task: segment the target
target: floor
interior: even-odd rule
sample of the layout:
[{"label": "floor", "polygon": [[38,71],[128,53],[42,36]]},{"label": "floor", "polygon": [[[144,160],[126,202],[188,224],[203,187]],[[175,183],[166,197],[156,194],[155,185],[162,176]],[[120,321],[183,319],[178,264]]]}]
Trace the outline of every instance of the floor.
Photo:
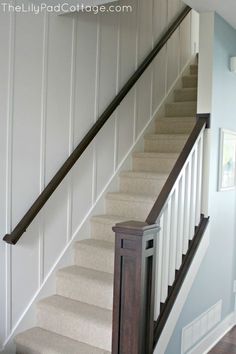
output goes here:
[{"label": "floor", "polygon": [[236,325],[232,330],[225,335],[221,340],[209,353],[210,354],[236,354]]}]

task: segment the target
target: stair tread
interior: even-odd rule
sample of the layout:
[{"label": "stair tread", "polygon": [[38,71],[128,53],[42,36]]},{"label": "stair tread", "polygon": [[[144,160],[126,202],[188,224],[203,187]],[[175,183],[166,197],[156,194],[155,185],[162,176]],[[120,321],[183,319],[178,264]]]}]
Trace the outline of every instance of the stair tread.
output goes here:
[{"label": "stair tread", "polygon": [[122,173],[121,171],[120,177],[138,178],[143,179],[153,179],[162,180],[166,180],[169,174],[165,173],[161,173],[144,171],[123,171]]},{"label": "stair tread", "polygon": [[153,158],[170,159],[177,159],[179,155],[179,153],[168,153],[148,152],[134,152],[133,155],[133,157],[141,157],[146,158],[144,157]]},{"label": "stair tread", "polygon": [[15,342],[19,347],[19,353],[23,354],[43,354],[47,353],[54,354],[92,354],[110,354],[110,352],[69,338],[41,328],[39,327],[35,327],[19,334],[15,338]]},{"label": "stair tread", "polygon": [[73,265],[74,266],[69,266],[61,269],[57,272],[57,276],[69,278],[73,280],[78,280],[81,278],[86,278],[96,282],[103,283],[113,286],[113,275],[110,273],[108,273],[79,266]]},{"label": "stair tread", "polygon": [[[192,91],[197,92],[197,88],[179,88],[174,90],[176,91],[174,92],[194,92]],[[190,75],[188,76],[192,76],[194,75]],[[194,102],[196,101],[198,100],[194,100]],[[196,76],[195,74],[194,76]]]},{"label": "stair tread", "polygon": [[179,122],[177,121],[184,120],[182,121],[186,122],[193,120],[196,120],[196,116],[172,116],[174,117],[170,116],[166,116],[164,117],[158,117],[156,120],[156,122],[163,121],[167,121],[169,123],[176,121]]},{"label": "stair tread", "polygon": [[195,107],[197,103],[197,101],[195,100],[193,101],[188,101],[174,102],[166,103],[166,105],[173,106],[193,106]]},{"label": "stair tread", "polygon": [[129,202],[136,201],[152,203],[155,201],[156,197],[145,194],[128,193],[116,192],[111,192],[106,194],[106,199],[118,200],[131,201]]},{"label": "stair tread", "polygon": [[173,134],[158,133],[154,134],[149,134],[145,135],[145,139],[149,140],[158,139],[166,141],[167,140],[186,140],[189,136],[189,134]]},{"label": "stair tread", "polygon": [[105,327],[111,327],[112,321],[112,311],[110,310],[99,307],[89,304],[84,303],[76,300],[71,299],[58,295],[53,295],[40,301],[37,305],[38,309],[43,309],[51,312],[60,313],[64,315],[69,315],[72,317],[80,318],[81,321],[86,318],[88,320],[94,323],[95,321],[98,325],[100,324]]}]

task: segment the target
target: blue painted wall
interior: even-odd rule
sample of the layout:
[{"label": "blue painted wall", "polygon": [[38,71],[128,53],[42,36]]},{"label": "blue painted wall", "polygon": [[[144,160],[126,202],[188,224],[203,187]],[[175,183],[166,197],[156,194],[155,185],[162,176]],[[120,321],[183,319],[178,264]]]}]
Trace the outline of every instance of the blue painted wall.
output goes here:
[{"label": "blue painted wall", "polygon": [[230,56],[236,56],[236,30],[226,23],[217,13],[215,17],[214,40],[213,89],[211,139],[210,180],[210,196],[209,213],[211,218],[210,235],[211,239],[208,251],[192,288],[166,352],[166,354],[177,354],[181,353],[181,333],[183,328],[201,314],[221,299],[223,300],[222,319],[234,310],[233,280],[236,279],[235,262],[236,250],[236,226],[235,222],[236,216],[236,195],[235,191],[217,192],[218,166],[219,136],[220,127],[236,131],[236,74],[229,72],[229,60]]}]

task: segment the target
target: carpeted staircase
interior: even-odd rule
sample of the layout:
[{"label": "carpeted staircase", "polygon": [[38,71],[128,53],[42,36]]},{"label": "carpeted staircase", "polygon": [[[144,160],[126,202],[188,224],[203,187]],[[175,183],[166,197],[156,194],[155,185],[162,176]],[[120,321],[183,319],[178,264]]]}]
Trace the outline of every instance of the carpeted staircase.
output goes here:
[{"label": "carpeted staircase", "polygon": [[197,91],[197,65],[191,65],[189,69],[189,75],[182,77],[182,88],[174,91],[174,102],[165,104],[165,117],[157,119],[155,133],[144,136],[144,151],[133,153],[133,170],[120,173],[120,188],[118,192],[106,194],[106,207],[105,214],[91,217],[91,238],[76,242],[74,265],[58,271],[56,280],[57,288],[57,293],[39,302],[37,306],[37,327],[17,335],[15,339],[18,354],[100,354],[111,353],[112,318],[113,282],[114,242],[114,234],[111,228],[118,222],[135,219],[145,220],[164,184],[195,123]]}]

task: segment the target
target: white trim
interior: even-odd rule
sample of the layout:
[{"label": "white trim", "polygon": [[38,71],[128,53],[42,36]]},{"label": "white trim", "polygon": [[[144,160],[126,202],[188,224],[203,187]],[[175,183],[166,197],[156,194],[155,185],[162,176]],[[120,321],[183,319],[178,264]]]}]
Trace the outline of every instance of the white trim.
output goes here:
[{"label": "white trim", "polygon": [[220,340],[224,335],[236,325],[236,312],[233,312],[230,314],[222,321],[206,336],[197,344],[194,348],[187,352],[187,354],[207,354]]}]

